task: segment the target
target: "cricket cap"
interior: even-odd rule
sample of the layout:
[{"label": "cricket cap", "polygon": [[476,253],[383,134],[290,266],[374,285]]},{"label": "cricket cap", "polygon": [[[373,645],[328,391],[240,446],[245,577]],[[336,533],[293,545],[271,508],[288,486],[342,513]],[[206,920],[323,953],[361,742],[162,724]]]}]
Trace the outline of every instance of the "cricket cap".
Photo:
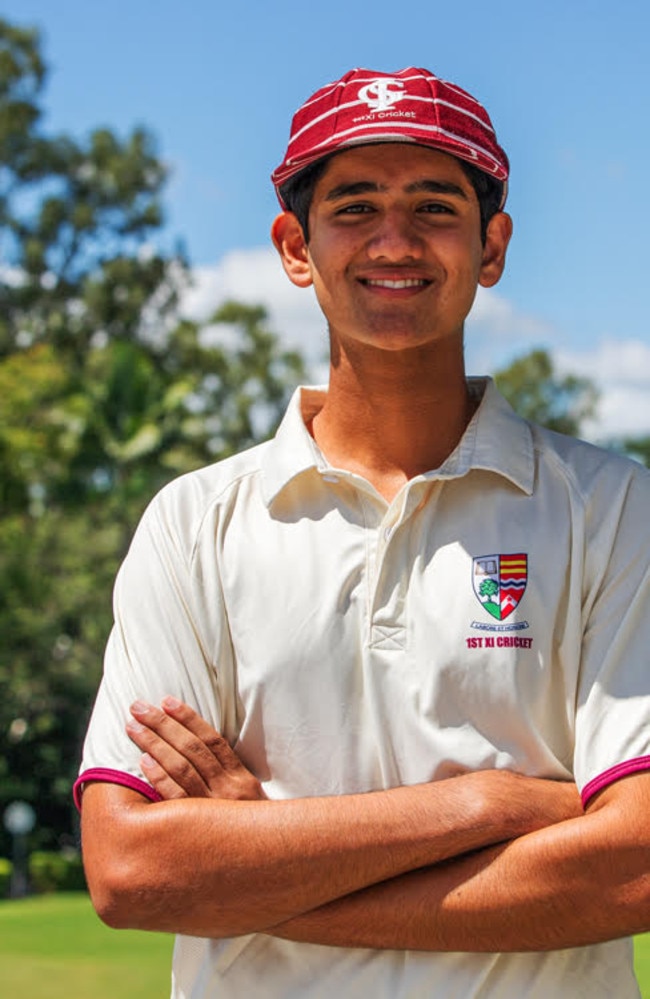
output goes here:
[{"label": "cricket cap", "polygon": [[272,174],[272,181],[283,205],[280,189],[286,181],[323,157],[353,146],[389,142],[411,142],[445,152],[473,165],[503,184],[502,208],[506,198],[509,163],[506,154],[498,144],[493,126],[484,107],[467,92],[421,68],[407,68],[392,74],[357,68],[347,73],[339,80],[322,87],[298,109],[293,118],[288,147],[283,161]]}]

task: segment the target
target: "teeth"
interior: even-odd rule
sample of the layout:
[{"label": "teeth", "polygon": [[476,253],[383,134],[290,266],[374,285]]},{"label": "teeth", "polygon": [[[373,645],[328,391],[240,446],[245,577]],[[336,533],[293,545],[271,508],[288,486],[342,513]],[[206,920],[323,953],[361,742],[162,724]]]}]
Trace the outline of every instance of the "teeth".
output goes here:
[{"label": "teeth", "polygon": [[382,279],[366,279],[365,283],[370,286],[383,287],[393,289],[401,289],[413,287],[421,287],[427,283],[421,279],[402,279],[398,280]]}]

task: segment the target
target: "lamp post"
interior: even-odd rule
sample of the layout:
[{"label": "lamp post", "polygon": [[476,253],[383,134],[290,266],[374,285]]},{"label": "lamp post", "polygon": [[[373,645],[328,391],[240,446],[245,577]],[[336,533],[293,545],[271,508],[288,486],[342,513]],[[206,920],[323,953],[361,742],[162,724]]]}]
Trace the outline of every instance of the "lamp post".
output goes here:
[{"label": "lamp post", "polygon": [[23,898],[28,892],[27,859],[27,837],[34,827],[37,815],[31,805],[26,802],[18,800],[10,803],[6,808],[3,815],[4,826],[11,835],[13,839],[12,859],[13,867],[10,888],[10,898]]}]

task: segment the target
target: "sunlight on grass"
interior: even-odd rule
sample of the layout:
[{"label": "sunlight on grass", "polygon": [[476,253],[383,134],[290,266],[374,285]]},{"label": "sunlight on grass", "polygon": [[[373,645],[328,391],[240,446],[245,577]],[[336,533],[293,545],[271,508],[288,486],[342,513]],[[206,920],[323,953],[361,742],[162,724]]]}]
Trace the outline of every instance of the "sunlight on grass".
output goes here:
[{"label": "sunlight on grass", "polygon": [[169,996],[172,936],[134,931],[115,931],[104,926],[93,911],[88,897],[83,894],[59,894],[17,901],[0,901],[0,995],[33,999],[119,999],[164,999]]},{"label": "sunlight on grass", "polygon": [[[0,901],[0,995],[30,999],[137,999],[165,999],[169,996],[172,938],[168,935],[129,931],[115,931],[104,926],[96,916],[87,897],[82,894],[58,894],[17,901]],[[650,999],[650,933],[635,940],[635,962],[643,999]]]},{"label": "sunlight on grass", "polygon": [[650,999],[650,933],[635,938],[635,968],[643,999]]}]

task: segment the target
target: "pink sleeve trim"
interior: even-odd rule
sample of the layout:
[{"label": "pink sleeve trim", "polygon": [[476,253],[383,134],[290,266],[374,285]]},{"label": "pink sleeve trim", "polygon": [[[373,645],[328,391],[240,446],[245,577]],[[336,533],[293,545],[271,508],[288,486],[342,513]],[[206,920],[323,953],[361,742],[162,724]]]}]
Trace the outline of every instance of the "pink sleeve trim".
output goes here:
[{"label": "pink sleeve trim", "polygon": [[84,787],[87,783],[96,782],[112,783],[127,787],[136,791],[143,795],[153,802],[157,802],[162,800],[161,796],[147,783],[134,775],[120,771],[107,768],[92,768],[83,772],[78,778],[73,787],[73,794],[74,802],[78,810],[81,810],[81,798]]},{"label": "pink sleeve trim", "polygon": [[586,806],[588,802],[594,795],[619,779],[634,773],[646,770],[650,770],[650,755],[647,755],[626,761],[618,764],[602,773],[588,782],[582,790],[581,795],[583,806]]}]

